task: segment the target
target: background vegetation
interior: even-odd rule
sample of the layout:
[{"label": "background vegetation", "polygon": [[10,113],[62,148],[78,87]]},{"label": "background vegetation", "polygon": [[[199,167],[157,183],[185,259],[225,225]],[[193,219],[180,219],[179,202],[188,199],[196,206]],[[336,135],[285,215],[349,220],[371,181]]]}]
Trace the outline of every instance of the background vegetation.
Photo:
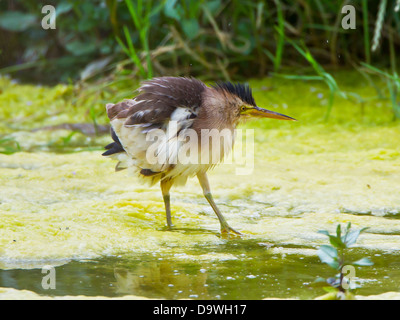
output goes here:
[{"label": "background vegetation", "polygon": [[[307,47],[312,57],[322,65],[332,67],[346,66],[351,67],[359,66],[360,62],[376,63],[381,67],[395,67],[395,56],[400,47],[400,23],[397,0],[366,1],[340,1],[304,0],[300,1],[264,0],[255,1],[231,0],[192,1],[188,0],[94,0],[88,1],[66,0],[54,1],[10,0],[0,1],[1,55],[0,66],[4,72],[19,72],[15,75],[42,82],[53,82],[86,79],[105,68],[113,72],[146,78],[155,75],[191,75],[211,79],[243,79],[266,76],[271,71],[278,71],[285,67],[290,67],[296,70],[310,66],[289,41],[294,41]],[[356,7],[356,30],[345,30],[341,27],[342,7],[350,3]],[[55,5],[57,13],[56,30],[41,28],[42,8],[46,4]]]},{"label": "background vegetation", "polygon": [[[305,86],[290,89],[291,95],[290,106],[320,104],[318,116],[314,115],[312,107],[302,111],[302,119],[307,111],[316,119],[330,119],[334,104],[354,106],[361,118],[381,123],[381,117],[392,120],[400,118],[400,79],[398,75],[397,53],[400,49],[400,0],[355,1],[289,0],[209,0],[93,0],[89,1],[67,0],[52,1],[20,0],[1,0],[0,5],[0,73],[13,79],[0,81],[0,91],[4,93],[0,100],[4,107],[0,109],[0,115],[12,121],[0,124],[0,132],[7,134],[16,130],[34,129],[39,126],[53,129],[55,125],[75,131],[87,131],[84,127],[70,126],[71,122],[91,123],[94,127],[88,131],[96,135],[109,131],[103,105],[132,97],[138,81],[155,76],[171,75],[178,76],[196,76],[206,81],[225,80],[251,82],[258,100],[260,89],[276,105],[282,105],[282,94],[278,88],[289,84],[305,82]],[[57,13],[56,29],[42,29],[41,22],[43,17],[42,8],[45,4],[54,5]],[[343,16],[342,7],[349,4],[356,8],[356,29],[344,30],[341,25]],[[0,145],[7,145],[7,152],[20,151],[22,147],[7,135],[0,140]],[[13,86],[17,82],[52,86],[51,91]],[[77,139],[77,135],[68,134],[56,143],[61,149]],[[308,96],[300,97],[307,89],[318,90],[318,98],[315,103]],[[365,111],[371,104],[374,108],[384,105],[378,112],[373,112],[365,118]],[[27,97],[18,94],[22,89],[27,91]],[[19,110],[18,117],[13,110]]]}]

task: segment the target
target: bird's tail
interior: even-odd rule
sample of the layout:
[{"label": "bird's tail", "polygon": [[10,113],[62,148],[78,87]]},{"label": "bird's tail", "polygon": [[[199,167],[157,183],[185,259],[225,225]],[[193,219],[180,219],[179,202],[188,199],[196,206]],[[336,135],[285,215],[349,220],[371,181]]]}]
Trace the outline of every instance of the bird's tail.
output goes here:
[{"label": "bird's tail", "polygon": [[106,146],[105,145],[105,149],[108,149],[101,155],[105,156],[108,156],[122,152],[126,152],[125,151],[116,134],[112,127],[111,126],[110,134],[111,132],[111,136],[114,141]]}]

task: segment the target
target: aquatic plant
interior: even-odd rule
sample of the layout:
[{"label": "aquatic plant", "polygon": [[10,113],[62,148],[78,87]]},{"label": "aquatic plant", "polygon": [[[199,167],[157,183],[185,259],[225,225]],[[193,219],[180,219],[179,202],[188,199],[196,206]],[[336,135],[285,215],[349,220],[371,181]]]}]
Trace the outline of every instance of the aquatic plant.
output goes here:
[{"label": "aquatic plant", "polygon": [[354,273],[354,266],[370,266],[374,264],[369,258],[365,257],[353,262],[348,261],[345,255],[346,251],[357,242],[357,240],[360,234],[368,228],[356,229],[351,229],[351,223],[348,223],[343,233],[340,223],[337,226],[336,231],[336,235],[330,233],[326,230],[321,230],[317,232],[328,236],[330,245],[321,245],[317,253],[322,263],[325,263],[333,269],[338,272],[335,276],[327,279],[319,277],[315,282],[323,285],[323,289],[329,293],[326,295],[319,298],[323,299],[352,299],[353,297],[351,291],[360,286],[349,278],[346,277],[347,273]]}]

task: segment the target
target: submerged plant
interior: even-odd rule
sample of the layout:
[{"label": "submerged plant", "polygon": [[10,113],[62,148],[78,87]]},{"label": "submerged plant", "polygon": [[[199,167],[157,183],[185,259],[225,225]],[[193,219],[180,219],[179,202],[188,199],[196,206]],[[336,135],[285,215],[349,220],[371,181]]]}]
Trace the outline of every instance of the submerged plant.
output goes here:
[{"label": "submerged plant", "polygon": [[372,261],[368,258],[365,257],[354,262],[348,261],[345,255],[348,248],[355,244],[360,234],[368,228],[356,229],[351,229],[351,223],[348,223],[343,233],[339,223],[336,229],[336,235],[332,235],[326,230],[317,231],[329,237],[330,245],[321,245],[317,253],[321,261],[325,263],[338,272],[335,276],[327,279],[321,278],[316,279],[316,283],[323,284],[323,289],[328,292],[328,295],[322,296],[321,299],[351,299],[352,297],[351,291],[359,287],[359,285],[352,281],[351,277],[347,278],[346,275],[349,274],[354,276],[355,266],[369,266],[373,265]]}]

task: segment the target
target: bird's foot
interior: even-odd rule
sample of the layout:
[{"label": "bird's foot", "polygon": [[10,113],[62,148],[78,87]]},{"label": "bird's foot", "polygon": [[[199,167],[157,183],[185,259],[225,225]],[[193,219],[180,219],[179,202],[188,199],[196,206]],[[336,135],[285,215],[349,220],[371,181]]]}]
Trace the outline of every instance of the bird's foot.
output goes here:
[{"label": "bird's foot", "polygon": [[172,224],[166,224],[166,226],[165,224],[163,228],[162,226],[162,230],[165,231],[173,231],[175,226]]},{"label": "bird's foot", "polygon": [[232,233],[238,236],[242,236],[243,234],[237,231],[228,225],[223,225],[225,226],[221,226],[221,234],[224,235],[232,235]]}]

